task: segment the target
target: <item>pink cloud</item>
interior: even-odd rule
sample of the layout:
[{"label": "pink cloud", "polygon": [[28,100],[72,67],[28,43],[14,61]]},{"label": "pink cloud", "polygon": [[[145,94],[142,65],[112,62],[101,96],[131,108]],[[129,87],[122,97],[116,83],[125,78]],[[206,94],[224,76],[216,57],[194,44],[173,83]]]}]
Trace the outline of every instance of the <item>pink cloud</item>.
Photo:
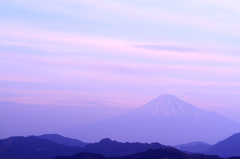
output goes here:
[{"label": "pink cloud", "polygon": [[[8,60],[12,65],[20,65],[24,67],[34,66],[38,69],[45,74],[53,72],[57,75],[63,74],[72,77],[79,78],[83,78],[85,77],[94,79],[96,74],[104,75],[106,77],[99,79],[105,79],[118,74],[121,76],[133,76],[140,77],[144,76],[157,77],[162,77],[160,74],[181,74],[187,76],[196,74],[196,75],[204,77],[204,76],[211,77],[219,77],[219,79],[225,79],[225,77],[230,77],[233,79],[239,78],[240,73],[240,69],[233,67],[206,66],[177,64],[173,65],[163,64],[155,64],[132,62],[99,60],[95,59],[80,57],[64,55],[60,55],[56,56],[52,55],[47,56],[31,55],[20,55],[13,53],[0,52],[2,59],[1,63],[6,64]],[[2,74],[2,78],[11,75],[5,71],[5,75]],[[19,74],[17,72],[12,76],[16,76]],[[159,74],[155,74],[158,72],[162,72]],[[236,62],[239,60],[235,58]],[[47,68],[41,66],[48,66]],[[24,72],[20,73],[24,75]],[[75,76],[79,74],[81,76]],[[20,79],[15,77],[14,79]],[[197,56],[199,59],[201,58]]]},{"label": "pink cloud", "polygon": [[[212,53],[213,54],[185,52],[168,51],[148,50],[140,48],[132,47],[137,44],[134,42],[116,39],[111,39],[100,37],[87,36],[72,34],[66,34],[54,32],[33,29],[25,28],[12,28],[11,30],[7,29],[2,29],[5,31],[0,31],[0,36],[5,36],[13,40],[8,40],[0,41],[1,44],[6,45],[14,46],[31,47],[35,47],[38,49],[44,50],[51,53],[57,54],[76,53],[76,57],[79,52],[94,52],[100,55],[106,56],[110,54],[119,56],[122,55],[141,57],[156,58],[170,60],[192,62],[208,62],[233,63],[240,64],[240,59],[238,56]],[[150,43],[151,44],[142,44],[145,45],[154,45]],[[9,28],[8,25],[4,27]],[[174,46],[176,44],[169,44]],[[141,43],[136,45],[142,45]]]}]

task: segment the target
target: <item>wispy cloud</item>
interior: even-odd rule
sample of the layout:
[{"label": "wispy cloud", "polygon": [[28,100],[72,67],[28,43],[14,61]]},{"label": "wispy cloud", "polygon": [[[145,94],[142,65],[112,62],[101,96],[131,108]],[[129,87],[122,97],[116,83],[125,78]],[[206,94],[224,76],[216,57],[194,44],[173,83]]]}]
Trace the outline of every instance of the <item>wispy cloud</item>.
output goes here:
[{"label": "wispy cloud", "polygon": [[134,45],[133,47],[141,48],[149,50],[154,50],[167,51],[182,52],[197,52],[197,49],[186,47],[177,46],[169,45]]},{"label": "wispy cloud", "polygon": [[[199,62],[201,61],[205,63],[207,62],[234,63],[239,64],[240,59],[239,56],[228,54],[219,54],[215,53],[209,54],[202,52],[200,52],[198,48],[183,46],[176,44],[138,44],[134,41],[125,40],[116,38],[115,39],[96,36],[88,36],[80,34],[62,33],[51,31],[42,30],[23,27],[12,27],[12,30],[1,30],[0,35],[3,37],[7,37],[3,40],[0,40],[0,44],[5,46],[29,48],[34,48],[38,50],[40,49],[46,52],[58,54],[64,53],[66,55],[72,53],[94,52],[94,54],[100,54],[106,56],[110,54],[118,56],[124,55],[137,57],[146,57],[163,59],[164,58],[178,61],[180,60],[188,62],[193,61]],[[193,53],[198,52],[197,55]]]},{"label": "wispy cloud", "polygon": [[[147,1],[141,1],[137,4],[132,1],[127,2],[117,1],[113,1],[105,0],[100,2],[92,0],[86,1],[81,1],[71,0],[67,1],[63,0],[59,1],[33,1],[25,0],[20,2],[16,1],[8,1],[9,4],[14,3],[19,3],[20,6],[36,10],[41,13],[41,12],[45,12],[57,14],[61,17],[63,15],[80,20],[81,19],[89,20],[93,22],[98,21],[104,22],[108,24],[116,24],[123,26],[127,22],[131,24],[131,21],[137,22],[144,22],[150,25],[161,25],[163,24],[168,26],[175,25],[179,27],[187,26],[186,30],[190,28],[201,30],[205,32],[215,33],[219,34],[235,36],[240,37],[239,25],[236,21],[239,14],[239,10],[234,6],[238,6],[239,2],[235,1],[231,1],[230,3],[221,1],[213,1],[209,2],[200,0],[192,2],[187,1],[178,3],[175,4],[182,4],[177,7],[173,5],[173,7],[179,8],[175,10],[169,8],[170,2],[166,2],[162,3],[161,2],[151,1],[156,5],[145,5],[150,3]],[[208,5],[213,6],[209,9],[205,9]],[[217,14],[211,14],[216,10]],[[235,14],[230,14],[233,10]],[[237,14],[238,16],[231,16]]]}]

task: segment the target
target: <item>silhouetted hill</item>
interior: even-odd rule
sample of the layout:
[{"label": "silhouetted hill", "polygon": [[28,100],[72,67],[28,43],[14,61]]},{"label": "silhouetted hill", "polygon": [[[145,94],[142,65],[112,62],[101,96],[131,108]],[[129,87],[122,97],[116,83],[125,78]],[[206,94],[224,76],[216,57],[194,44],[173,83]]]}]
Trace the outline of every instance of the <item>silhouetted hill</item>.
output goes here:
[{"label": "silhouetted hill", "polygon": [[57,156],[61,156],[65,155],[70,156],[75,154],[77,153],[82,149],[79,147],[73,147],[67,146],[50,141],[46,139],[41,139],[37,137],[32,136],[30,137],[12,137],[5,139],[0,140],[0,159],[51,159]]},{"label": "silhouetted hill", "polygon": [[167,147],[158,143],[153,143],[149,144],[145,143],[146,144],[140,143],[123,143],[115,141],[110,140],[112,139],[104,138],[106,139],[102,139],[99,143],[94,143],[86,145],[81,151],[82,152],[94,153],[98,153],[103,155],[107,157],[111,157],[122,156],[133,154],[140,152],[145,151],[151,148],[152,149],[166,148]]},{"label": "silhouetted hill", "polygon": [[178,150],[190,152],[195,153],[203,153],[211,147],[211,145],[203,142],[192,142],[190,143],[177,145],[174,147],[178,149]]},{"label": "silhouetted hill", "polygon": [[[131,155],[119,157],[110,157],[108,158],[101,155],[95,154],[84,153],[82,152],[73,156],[69,157],[64,156],[62,157],[56,157],[55,159],[95,159],[223,159],[217,156],[214,156],[198,154],[192,154],[190,155],[173,148],[164,148],[162,149],[150,149],[146,151],[139,153]],[[87,158],[88,157],[90,158]]]},{"label": "silhouetted hill", "polygon": [[83,147],[88,144],[86,143],[85,143],[79,140],[75,139],[73,139],[66,137],[56,134],[43,134],[45,135],[36,136],[39,138],[43,139],[47,139],[54,142],[68,146],[76,146]]},{"label": "silhouetted hill", "polygon": [[108,158],[100,154],[88,153],[84,152],[81,152],[72,156],[66,157],[68,156],[61,156],[61,157],[59,156],[53,159],[106,159]]},{"label": "silhouetted hill", "polygon": [[240,133],[237,133],[224,140],[219,142],[211,147],[211,148],[206,151],[206,154],[217,155],[223,157],[240,156]]},{"label": "silhouetted hill", "polygon": [[147,151],[132,155],[121,157],[117,159],[220,159],[222,158],[218,156],[214,156],[199,154],[187,154],[183,152],[173,148],[166,148],[162,149],[157,149],[155,150],[151,149],[147,150]]}]

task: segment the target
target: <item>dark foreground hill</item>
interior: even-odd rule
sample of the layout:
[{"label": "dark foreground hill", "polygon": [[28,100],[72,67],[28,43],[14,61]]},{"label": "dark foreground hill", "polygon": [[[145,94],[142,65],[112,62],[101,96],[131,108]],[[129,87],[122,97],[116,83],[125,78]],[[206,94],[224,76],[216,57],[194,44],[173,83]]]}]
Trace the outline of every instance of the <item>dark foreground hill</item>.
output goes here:
[{"label": "dark foreground hill", "polygon": [[195,153],[203,153],[211,147],[211,145],[203,142],[192,142],[190,143],[177,145],[174,147],[178,149],[178,150],[190,152]]},{"label": "dark foreground hill", "polygon": [[6,139],[0,141],[0,159],[30,159],[34,158],[38,159],[42,158],[46,159],[51,158],[58,156],[70,156],[80,152],[98,153],[110,157],[123,156],[137,153],[148,150],[149,148],[154,149],[165,148],[167,147],[158,143],[147,144],[139,143],[123,143],[111,140],[106,138],[102,140],[98,143],[89,144],[82,148],[80,147],[67,146],[53,142],[47,139],[41,139],[35,136],[30,136],[28,137],[13,137]]},{"label": "dark foreground hill", "polygon": [[68,146],[76,146],[83,147],[88,144],[86,143],[85,143],[79,140],[75,139],[73,139],[66,137],[56,134],[43,134],[45,135],[36,136],[39,138],[43,139],[47,139],[54,142]]},{"label": "dark foreground hill", "polygon": [[187,154],[176,149],[172,148],[165,148],[163,149],[154,149],[156,150],[150,149],[148,150],[143,152],[131,155],[119,157],[108,157],[108,158],[102,155],[98,154],[85,153],[83,152],[77,154],[70,157],[62,156],[64,157],[57,157],[54,159],[223,159],[217,156],[214,156],[198,154]]},{"label": "dark foreground hill", "polygon": [[86,145],[81,151],[81,152],[85,152],[92,153],[101,154],[107,157],[112,157],[123,156],[137,153],[148,150],[149,149],[155,149],[166,148],[167,146],[162,145],[158,143],[153,143],[149,144],[145,143],[146,144],[140,143],[127,143],[129,142],[124,143],[113,141],[110,139],[107,138],[102,140],[98,143],[94,143]]},{"label": "dark foreground hill", "polygon": [[217,155],[222,157],[239,156],[240,156],[240,133],[236,133],[228,138],[222,141],[221,141],[214,145],[205,152],[207,154],[213,155]]},{"label": "dark foreground hill", "polygon": [[30,137],[12,137],[5,139],[0,140],[0,159],[51,159],[57,156],[64,156],[62,155],[70,156],[80,152],[80,147],[67,146],[50,141],[46,139],[41,139],[37,137],[32,136]]}]

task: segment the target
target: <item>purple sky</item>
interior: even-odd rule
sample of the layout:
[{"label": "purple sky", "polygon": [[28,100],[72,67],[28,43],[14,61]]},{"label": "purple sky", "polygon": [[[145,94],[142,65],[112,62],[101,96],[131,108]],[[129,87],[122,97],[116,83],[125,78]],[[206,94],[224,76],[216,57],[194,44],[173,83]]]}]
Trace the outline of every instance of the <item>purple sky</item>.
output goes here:
[{"label": "purple sky", "polygon": [[[236,0],[225,1],[221,0],[198,0],[194,1],[184,0],[165,1],[145,0],[105,0],[101,1],[87,0],[53,0],[49,1],[43,0],[23,0],[19,1],[11,0],[2,0],[0,7],[0,108],[0,126],[5,126],[5,134],[0,134],[0,138],[15,134],[8,133],[14,131],[16,135],[21,135],[32,129],[33,124],[39,127],[33,129],[48,131],[52,129],[62,128],[79,124],[83,124],[115,116],[141,106],[161,94],[171,94],[202,109],[215,112],[240,122],[240,44],[240,20],[240,2]],[[26,126],[12,129],[20,124]],[[62,117],[67,120],[64,123]]]}]

